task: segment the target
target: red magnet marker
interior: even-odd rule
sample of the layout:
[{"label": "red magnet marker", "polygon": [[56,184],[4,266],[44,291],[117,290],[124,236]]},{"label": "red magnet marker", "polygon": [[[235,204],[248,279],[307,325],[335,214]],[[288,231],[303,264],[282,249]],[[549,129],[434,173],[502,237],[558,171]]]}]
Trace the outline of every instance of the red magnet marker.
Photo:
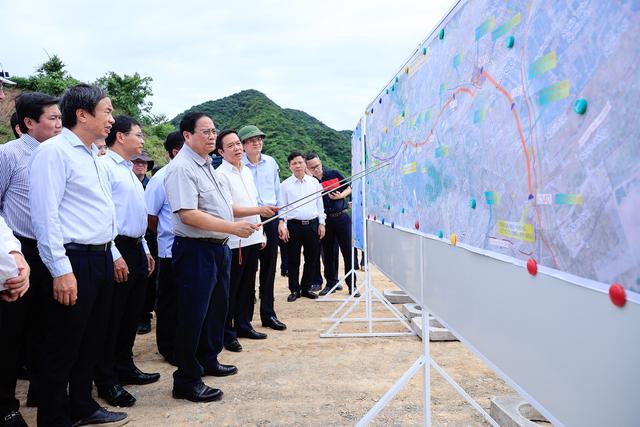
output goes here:
[{"label": "red magnet marker", "polygon": [[537,273],[537,263],[535,259],[531,258],[527,260],[527,269],[529,273],[533,276],[535,276]]},{"label": "red magnet marker", "polygon": [[415,223],[415,227],[417,230],[420,228],[420,224],[419,221],[416,220]]},{"label": "red magnet marker", "polygon": [[626,293],[623,287],[619,283],[615,283],[610,286],[609,293],[610,298],[613,304],[619,307],[623,307],[626,303]]},{"label": "red magnet marker", "polygon": [[377,220],[377,216],[378,215],[374,214],[374,218],[373,218],[375,222]]}]

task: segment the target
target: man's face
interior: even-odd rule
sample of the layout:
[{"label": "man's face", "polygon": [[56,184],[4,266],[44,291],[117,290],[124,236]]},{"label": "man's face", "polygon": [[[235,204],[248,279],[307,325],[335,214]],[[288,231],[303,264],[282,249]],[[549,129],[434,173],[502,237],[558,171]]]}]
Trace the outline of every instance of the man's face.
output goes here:
[{"label": "man's face", "polygon": [[222,143],[223,149],[219,151],[220,155],[228,162],[234,165],[238,165],[241,161],[243,154],[243,146],[237,134],[233,133],[229,133],[222,138]]},{"label": "man's face", "polygon": [[300,179],[304,177],[305,173],[305,166],[306,168],[305,162],[302,156],[297,156],[292,159],[289,163],[289,167],[291,171],[296,177]]},{"label": "man's face", "polygon": [[319,158],[314,158],[306,161],[306,165],[310,173],[315,177],[319,179],[321,179],[323,175],[322,163],[321,162]]},{"label": "man's face", "polygon": [[263,146],[263,139],[260,135],[255,137],[247,138],[243,143],[244,149],[248,156],[256,156],[260,154],[262,150]]},{"label": "man's face", "polygon": [[94,142],[94,143],[98,149],[98,151],[97,156],[100,157],[105,155],[107,151],[106,141],[103,139],[102,139]]},{"label": "man's face", "polygon": [[147,161],[141,160],[137,160],[133,161],[133,171],[136,176],[141,179],[147,172]]},{"label": "man's face", "polygon": [[28,134],[38,141],[42,142],[60,133],[62,129],[61,117],[61,113],[58,106],[54,104],[44,107],[43,112],[39,118],[39,122],[29,118],[25,118],[25,123],[28,129]]},{"label": "man's face", "polygon": [[198,154],[203,157],[215,149],[215,141],[217,134],[213,121],[209,117],[203,116],[198,119],[195,126],[194,133],[185,132],[185,142]]},{"label": "man's face", "polygon": [[[133,125],[129,131],[129,132],[118,134],[119,137],[117,143],[120,144],[125,153],[129,159],[137,156],[141,154],[144,144],[144,138],[141,127],[137,125]],[[146,162],[144,162],[145,166],[146,168]]]},{"label": "man's face", "polygon": [[115,121],[112,115],[113,109],[112,104],[109,98],[102,98],[96,106],[93,116],[90,112],[85,112],[84,117],[84,124],[88,130],[96,140],[98,139],[105,138],[108,136],[112,126]]}]

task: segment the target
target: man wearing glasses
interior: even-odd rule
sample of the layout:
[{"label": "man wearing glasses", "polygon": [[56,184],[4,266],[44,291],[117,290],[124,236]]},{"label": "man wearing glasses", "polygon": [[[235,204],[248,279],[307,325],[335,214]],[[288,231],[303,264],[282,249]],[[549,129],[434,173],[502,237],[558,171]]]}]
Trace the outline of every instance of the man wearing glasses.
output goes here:
[{"label": "man wearing glasses", "polygon": [[236,366],[219,364],[218,355],[222,349],[229,292],[231,252],[227,243],[230,233],[245,239],[260,227],[247,221],[233,222],[234,213],[218,175],[211,165],[211,159],[208,154],[215,149],[216,131],[212,118],[204,112],[189,112],[180,121],[180,130],[185,140],[184,145],[169,165],[165,178],[165,190],[173,216],[173,228],[175,237],[172,249],[174,273],[178,290],[177,333],[175,345],[175,357],[178,368],[174,373],[173,398],[200,402],[219,400],[223,391],[206,386],[202,380],[202,375],[225,376],[237,373]]},{"label": "man wearing glasses", "polygon": [[[243,145],[245,154],[242,161],[252,173],[257,192],[259,206],[282,206],[280,190],[279,167],[275,160],[271,157],[262,153],[264,134],[259,128],[253,125],[247,125],[238,130],[238,135]],[[286,325],[277,318],[274,306],[274,287],[278,250],[278,221],[272,221],[264,225],[264,231],[267,240],[266,247],[259,254],[259,263],[260,267],[259,276],[260,313],[262,326],[271,328],[275,330],[286,330]],[[262,222],[269,218],[261,217]]]}]

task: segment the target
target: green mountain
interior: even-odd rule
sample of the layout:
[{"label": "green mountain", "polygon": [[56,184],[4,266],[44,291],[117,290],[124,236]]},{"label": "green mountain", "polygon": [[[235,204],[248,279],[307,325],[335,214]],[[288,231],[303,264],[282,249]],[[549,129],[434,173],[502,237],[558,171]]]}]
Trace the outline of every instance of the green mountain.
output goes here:
[{"label": "green mountain", "polygon": [[328,127],[318,120],[304,112],[298,110],[281,108],[261,92],[254,90],[246,90],[218,100],[211,101],[192,107],[173,119],[172,122],[177,128],[183,115],[191,111],[202,111],[211,115],[218,129],[239,128],[250,123],[257,126],[266,134],[263,152],[274,157],[280,166],[282,179],[291,175],[287,165],[287,157],[290,152],[295,150],[307,153],[312,151],[317,153],[326,167],[340,170],[346,176],[350,176],[351,138],[351,131],[337,131]]}]

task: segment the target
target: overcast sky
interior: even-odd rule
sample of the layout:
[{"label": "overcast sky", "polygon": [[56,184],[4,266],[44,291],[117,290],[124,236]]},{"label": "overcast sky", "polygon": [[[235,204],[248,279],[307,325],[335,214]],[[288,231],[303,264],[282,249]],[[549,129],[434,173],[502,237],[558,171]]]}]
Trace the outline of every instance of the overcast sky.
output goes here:
[{"label": "overcast sky", "polygon": [[182,0],[169,3],[143,0],[93,2],[89,0],[25,0],[1,3],[2,20],[0,27],[0,62],[11,75],[29,75],[47,58],[47,53],[60,55],[73,77],[90,82],[109,71],[121,74],[139,73],[153,78],[153,113],[165,113],[170,118],[194,105],[227,96],[245,89],[258,89],[283,108],[301,109],[338,130],[353,128],[367,106],[452,6],[454,0],[368,1],[331,0],[213,1]]}]

